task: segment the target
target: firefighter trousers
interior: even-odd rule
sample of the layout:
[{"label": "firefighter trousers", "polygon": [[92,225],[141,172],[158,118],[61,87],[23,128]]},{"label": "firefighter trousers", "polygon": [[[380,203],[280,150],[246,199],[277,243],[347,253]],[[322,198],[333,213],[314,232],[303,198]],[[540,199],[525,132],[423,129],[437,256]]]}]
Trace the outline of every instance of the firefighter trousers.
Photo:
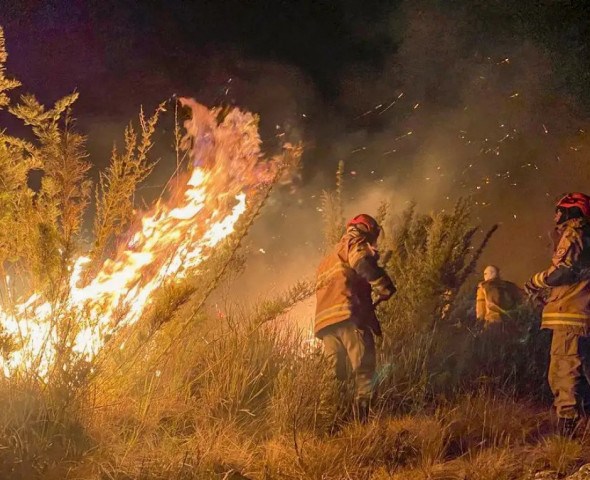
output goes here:
[{"label": "firefighter trousers", "polygon": [[369,330],[360,330],[350,319],[328,327],[322,333],[325,354],[335,372],[338,381],[344,382],[348,380],[347,367],[347,358],[350,363],[355,382],[357,400],[370,400],[373,392],[376,361],[375,343],[373,333]]},{"label": "firefighter trousers", "polygon": [[576,418],[581,414],[589,415],[590,413],[587,409],[590,405],[590,337],[584,336],[563,330],[553,330],[552,337],[550,363],[548,373],[548,382],[554,397],[554,405],[559,418]]}]

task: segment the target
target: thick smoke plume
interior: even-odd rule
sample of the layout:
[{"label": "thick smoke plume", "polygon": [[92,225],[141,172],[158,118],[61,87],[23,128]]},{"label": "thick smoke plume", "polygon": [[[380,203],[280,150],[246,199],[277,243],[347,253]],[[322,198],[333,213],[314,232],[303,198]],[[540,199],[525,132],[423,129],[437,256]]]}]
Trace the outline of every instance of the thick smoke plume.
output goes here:
[{"label": "thick smoke plume", "polygon": [[[304,169],[296,192],[289,186],[275,193],[249,240],[251,258],[241,290],[248,297],[266,290],[267,281],[279,287],[314,271],[322,247],[320,197],[322,188],[332,188],[337,162],[344,159],[346,215],[362,210],[372,214],[381,200],[388,200],[396,212],[414,200],[420,210],[451,207],[458,196],[471,196],[475,220],[485,229],[495,222],[501,224],[483,260],[499,264],[506,276],[521,281],[547,261],[553,202],[563,191],[587,189],[588,170],[585,160],[587,148],[587,47],[579,44],[586,21],[568,22],[567,8],[535,2],[446,2],[426,0],[418,2],[396,2],[375,8],[375,15],[364,17],[350,13],[343,21],[352,40],[372,46],[362,56],[358,51],[341,64],[329,63],[335,72],[328,83],[280,55],[265,58],[234,42],[206,46],[196,55],[185,45],[171,45],[174,39],[148,35],[132,38],[122,12],[103,20],[108,27],[92,36],[75,16],[57,32],[43,22],[28,31],[7,12],[7,40],[13,52],[8,67],[27,83],[46,81],[45,58],[64,66],[56,81],[44,84],[39,96],[48,103],[65,91],[79,87],[82,107],[97,113],[109,105],[108,118],[80,115],[79,127],[89,134],[91,161],[100,166],[107,162],[114,132],[120,132],[140,104],[155,104],[175,92],[196,98],[206,105],[233,104],[260,114],[262,137],[266,145],[286,140],[305,141]],[[141,192],[147,203],[156,198],[176,167],[172,143],[173,121],[162,123],[162,141],[155,153],[162,158],[153,177]],[[123,31],[133,39],[116,51],[115,66],[96,61],[113,31]],[[88,58],[78,76],[68,74],[69,58]],[[59,44],[64,27],[71,39],[66,50]],[[128,78],[134,88],[116,88],[122,78]],[[281,38],[268,38],[269,51]],[[334,52],[332,58],[344,58],[341,52]],[[328,46],[317,44],[318,53]]]},{"label": "thick smoke plume", "polygon": [[[515,34],[510,25],[494,24],[493,14],[482,9],[444,9],[433,2],[403,5],[390,20],[396,23],[400,40],[397,50],[379,68],[353,67],[342,79],[337,108],[314,104],[315,119],[298,118],[305,127],[308,149],[304,160],[307,168],[304,187],[294,195],[276,198],[276,207],[267,210],[268,222],[260,222],[252,245],[262,245],[267,256],[261,255],[251,268],[254,278],[275,275],[277,263],[282,265],[279,282],[314,270],[321,247],[319,204],[319,190],[332,187],[336,161],[346,161],[346,214],[361,212],[375,213],[380,201],[389,201],[395,211],[403,210],[411,200],[422,210],[450,208],[458,197],[470,197],[475,220],[485,229],[498,222],[500,226],[483,260],[500,265],[506,276],[520,282],[548,261],[549,237],[555,199],[564,191],[589,190],[587,119],[572,85],[564,82],[565,57],[526,34]],[[566,66],[571,71],[580,66]],[[485,14],[491,23],[485,24]]]}]

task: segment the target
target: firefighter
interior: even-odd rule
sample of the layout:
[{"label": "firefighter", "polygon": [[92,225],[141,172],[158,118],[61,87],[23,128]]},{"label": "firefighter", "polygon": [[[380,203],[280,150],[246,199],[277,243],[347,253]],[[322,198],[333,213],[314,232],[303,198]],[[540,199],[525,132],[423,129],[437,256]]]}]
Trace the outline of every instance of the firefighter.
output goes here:
[{"label": "firefighter", "polygon": [[554,240],[555,247],[550,268],[534,275],[525,285],[525,291],[535,299],[543,298],[543,308],[541,328],[552,330],[552,338],[548,376],[548,382],[554,396],[554,404],[558,418],[558,427],[561,434],[569,436],[573,435],[581,415],[585,414],[584,409],[588,407],[588,391],[590,344],[589,332],[590,320],[590,197],[581,193],[571,193],[564,196],[556,205]]},{"label": "firefighter", "polygon": [[314,329],[315,335],[323,341],[325,353],[335,371],[337,379],[342,382],[347,381],[347,359],[349,359],[356,385],[355,409],[360,421],[366,421],[373,392],[373,379],[376,367],[375,336],[382,336],[380,325],[375,313],[375,305],[390,298],[396,290],[392,280],[378,263],[379,256],[375,246],[381,230],[376,220],[369,215],[361,214],[350,220],[347,224],[345,233],[337,245],[323,260],[319,266],[316,291],[317,304]]},{"label": "firefighter", "polygon": [[499,268],[493,265],[489,265],[484,270],[483,274],[484,280],[478,286],[476,300],[476,317],[486,329],[494,325],[496,326],[504,324],[511,316],[511,312],[521,303],[523,295],[519,287],[514,283],[501,279]]}]

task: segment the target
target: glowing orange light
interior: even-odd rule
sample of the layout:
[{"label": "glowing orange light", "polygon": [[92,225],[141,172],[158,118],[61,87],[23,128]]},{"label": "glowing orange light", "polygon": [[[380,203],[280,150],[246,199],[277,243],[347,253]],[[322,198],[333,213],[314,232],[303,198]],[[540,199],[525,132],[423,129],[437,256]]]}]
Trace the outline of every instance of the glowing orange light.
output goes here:
[{"label": "glowing orange light", "polygon": [[[107,260],[97,274],[89,283],[79,286],[83,270],[89,259],[83,256],[76,259],[71,269],[69,295],[66,302],[67,310],[78,314],[81,322],[71,348],[84,359],[91,361],[104,345],[107,338],[122,327],[133,324],[141,318],[155,291],[170,279],[183,277],[211,256],[213,249],[234,232],[237,222],[247,210],[249,196],[258,184],[270,181],[275,165],[271,162],[261,163],[260,140],[254,115],[234,109],[218,125],[215,111],[211,111],[191,100],[181,99],[182,103],[192,109],[193,117],[184,124],[193,143],[189,151],[193,169],[179,188],[172,204],[161,202],[143,216],[137,230],[128,243],[115,258]],[[55,360],[59,340],[55,325],[56,313],[50,303],[43,299],[39,293],[34,293],[9,311],[0,310],[0,321],[6,333],[14,337],[18,347],[8,358],[0,358],[0,367],[7,377],[20,370],[32,370],[42,378],[47,376]]]}]

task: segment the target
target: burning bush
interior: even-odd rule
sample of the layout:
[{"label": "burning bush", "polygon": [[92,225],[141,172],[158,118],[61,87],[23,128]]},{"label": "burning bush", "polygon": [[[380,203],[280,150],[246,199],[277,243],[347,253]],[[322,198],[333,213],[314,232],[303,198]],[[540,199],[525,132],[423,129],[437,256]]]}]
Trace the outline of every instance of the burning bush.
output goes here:
[{"label": "burning bush", "polygon": [[[453,211],[421,215],[412,206],[388,230],[382,249],[395,253],[384,265],[398,282],[396,299],[379,307],[385,334],[380,350],[379,400],[375,417],[367,426],[348,424],[346,396],[332,378],[316,345],[276,321],[287,309],[314,293],[314,282],[303,281],[251,308],[233,304],[217,315],[203,308],[210,294],[228,274],[241,268],[240,243],[277,181],[298,162],[302,149],[287,145],[278,156],[263,158],[256,116],[239,110],[208,109],[187,98],[179,101],[191,110],[184,137],[175,139],[186,168],[164,198],[138,217],[134,212],[134,191],[154,167],[149,155],[158,119],[166,109],[162,103],[151,117],[139,116],[139,130],[127,127],[123,152],[114,150],[110,165],[100,178],[94,227],[95,241],[86,257],[79,252],[81,223],[90,200],[89,165],[85,158],[84,138],[76,132],[70,110],[78,95],[69,95],[48,109],[30,95],[13,104],[8,93],[21,85],[5,76],[6,55],[0,30],[0,106],[31,129],[29,141],[0,132],[0,288],[4,302],[0,316],[3,377],[0,382],[0,477],[5,478],[226,478],[359,478],[429,478],[454,474],[463,478],[517,478],[525,469],[514,460],[537,440],[547,423],[529,403],[518,406],[516,393],[540,389],[542,366],[538,356],[544,346],[530,333],[534,312],[524,307],[517,320],[518,333],[500,349],[484,338],[470,333],[465,299],[474,298],[468,279],[493,230],[475,245],[476,229],[471,225],[468,200],[459,202]],[[327,245],[331,245],[342,231],[342,164],[336,192],[324,194]],[[575,441],[558,450],[543,443],[544,460],[568,471],[586,455]],[[45,172],[38,192],[27,187],[27,175],[33,168]],[[389,210],[381,209],[380,220],[388,224]]]}]

